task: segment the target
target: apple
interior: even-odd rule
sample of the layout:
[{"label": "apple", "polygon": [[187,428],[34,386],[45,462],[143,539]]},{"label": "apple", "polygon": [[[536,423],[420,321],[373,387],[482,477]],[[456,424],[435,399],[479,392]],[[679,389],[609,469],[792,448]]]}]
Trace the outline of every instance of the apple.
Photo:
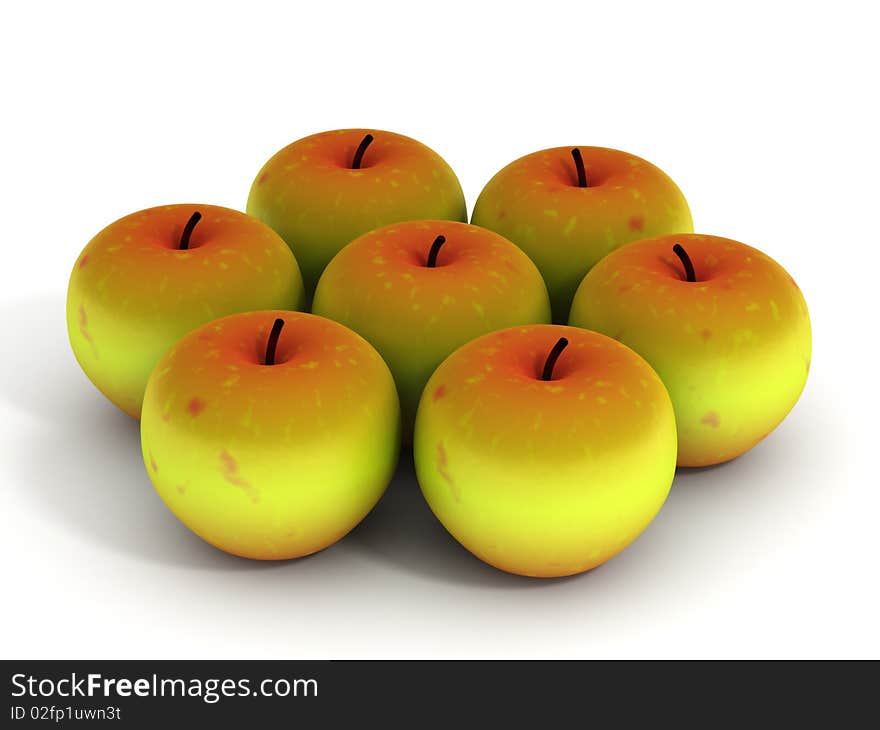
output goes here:
[{"label": "apple", "polygon": [[604,255],[630,241],[666,233],[693,232],[692,219],[686,200],[677,186],[663,171],[646,161],[629,153],[600,147],[559,147],[530,154],[511,163],[495,175],[482,191],[473,210],[472,223],[496,231],[514,242],[532,258],[546,281],[551,299],[554,323],[566,324],[575,290],[585,275]]},{"label": "apple", "polygon": [[164,355],[148,382],[141,424],[142,450],[147,471],[159,495],[182,522],[210,544],[235,555],[262,560],[289,559],[314,553],[341,539],[373,508],[391,479],[399,453],[400,420],[398,399],[392,376],[379,354],[357,334],[337,323],[310,314],[278,310],[231,315],[205,325],[185,336]]},{"label": "apple", "polygon": [[583,572],[605,562],[635,540],[662,507],[672,483],[676,459],[676,433],[673,409],[664,385],[649,364],[629,348],[601,334],[556,324],[511,328],[479,337],[453,352],[432,375],[421,398],[415,428],[414,453],[417,477],[429,506],[453,537],[480,559],[504,571],[533,577],[555,577]]},{"label": "apple", "polygon": [[416,219],[444,219],[467,222],[465,201],[459,181],[450,167],[436,152],[413,139],[390,132],[360,129],[343,129],[315,134],[292,143],[277,153],[263,166],[252,185],[246,210],[279,232],[296,256],[302,271],[309,300],[325,266],[342,247],[364,233],[387,224]]},{"label": "apple", "polygon": [[797,401],[807,379],[811,355],[811,331],[807,305],[795,281],[776,261],[753,247],[722,237],[692,234],[656,237],[630,244],[610,254],[591,270],[576,292],[570,324],[608,334],[641,354],[659,373],[670,393],[677,417],[679,466],[703,466],[720,463],[742,454],[768,435],[785,417]]},{"label": "apple", "polygon": [[421,392],[434,369],[459,346],[482,334],[510,326],[550,322],[550,306],[545,285],[533,262],[515,245],[491,231],[463,223],[436,220],[398,223],[367,233],[349,244],[332,259],[319,281],[312,311],[340,322],[362,335],[382,354],[395,378],[401,399],[404,441],[409,443]]},{"label": "apple", "polygon": [[211,320],[232,313],[268,308],[297,309],[304,305],[303,285],[297,262],[282,239],[265,224],[236,210],[210,205],[179,204],[156,207],[130,214],[106,227],[87,244],[74,265],[67,294],[67,326],[72,349],[84,372],[102,393],[127,414],[139,418],[147,379],[162,354],[184,334]]}]

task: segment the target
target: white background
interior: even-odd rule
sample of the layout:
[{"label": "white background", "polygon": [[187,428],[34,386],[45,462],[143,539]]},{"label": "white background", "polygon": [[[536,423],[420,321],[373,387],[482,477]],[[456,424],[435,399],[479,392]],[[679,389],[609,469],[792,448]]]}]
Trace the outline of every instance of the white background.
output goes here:
[{"label": "white background", "polygon": [[[681,2],[524,3],[244,3],[14,3],[0,21],[2,219],[0,403],[0,536],[3,559],[0,652],[5,657],[857,657],[878,657],[877,347],[878,144],[876,23],[867,16],[872,3]],[[171,516],[152,489],[140,459],[137,424],[105,402],[77,367],[67,341],[63,314],[67,279],[78,252],[97,231],[125,213],[165,202],[205,202],[243,208],[252,179],[264,161],[281,146],[312,132],[351,125],[400,131],[434,147],[458,171],[471,209],[482,185],[504,164],[527,152],[556,145],[604,145],[627,150],[656,162],[676,180],[690,201],[697,231],[733,237],[763,249],[787,267],[807,295],[814,329],[813,368],[802,400],[778,430],[746,456],[721,467],[679,474],[662,514],[630,549],[592,573],[555,582],[515,578],[483,565],[448,538],[423,502],[407,465],[378,507],[352,535],[318,556],[283,564],[258,564],[227,556],[202,543]]]}]

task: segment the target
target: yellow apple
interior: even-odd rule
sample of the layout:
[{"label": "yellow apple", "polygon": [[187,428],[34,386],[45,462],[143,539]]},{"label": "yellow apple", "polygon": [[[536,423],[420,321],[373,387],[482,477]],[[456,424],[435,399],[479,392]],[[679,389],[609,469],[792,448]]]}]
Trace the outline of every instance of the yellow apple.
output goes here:
[{"label": "yellow apple", "polygon": [[147,379],[162,354],[188,331],[216,318],[238,312],[270,308],[297,309],[304,304],[303,284],[297,262],[282,239],[264,223],[240,212],[218,206],[181,204],[151,208],[123,217],[97,234],[80,254],[70,278],[67,300],[67,325],[72,350],[85,373],[103,394],[132,417],[139,418]]},{"label": "yellow apple", "polygon": [[629,348],[604,335],[566,326],[540,325],[512,328],[482,336],[454,351],[433,374],[422,395],[415,427],[414,454],[418,479],[428,504],[447,530],[474,555],[500,569],[525,576],[552,577],[579,573],[603,563],[625,548],[643,531],[664,504],[675,472],[676,440],[674,413],[666,389],[650,365]]},{"label": "yellow apple", "polygon": [[398,398],[392,377],[380,355],[357,334],[335,322],[309,314],[285,311],[264,311],[234,315],[211,322],[185,336],[164,355],[152,375],[146,390],[141,427],[143,456],[149,476],[162,499],[182,522],[212,545],[239,556],[266,560],[295,558],[319,551],[343,537],[372,509],[390,481],[399,453],[400,419]]},{"label": "yellow apple", "polygon": [[572,307],[570,324],[606,333],[640,353],[657,371],[670,392],[678,423],[678,463],[683,466],[704,466],[723,462],[742,454],[768,435],[786,416],[800,396],[806,382],[811,358],[811,328],[806,302],[794,279],[773,259],[753,247],[722,237],[694,234],[663,236],[634,242],[610,254],[592,269],[579,287]]},{"label": "yellow apple", "polygon": [[366,234],[345,247],[329,264],[319,282],[312,311],[341,322],[366,338],[382,355],[395,377],[401,399],[404,441],[411,442],[415,414],[422,391],[433,370],[459,346],[480,335],[509,326],[550,322],[550,308],[546,287],[534,264],[522,251],[498,234],[475,226],[447,221],[416,221],[391,225]]}]

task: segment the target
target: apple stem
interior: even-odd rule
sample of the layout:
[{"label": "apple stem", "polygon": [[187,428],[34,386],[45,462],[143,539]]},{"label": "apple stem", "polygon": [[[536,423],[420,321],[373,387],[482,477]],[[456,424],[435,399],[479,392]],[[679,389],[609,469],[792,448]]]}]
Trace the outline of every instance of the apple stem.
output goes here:
[{"label": "apple stem", "polygon": [[582,188],[586,188],[587,184],[585,168],[581,152],[579,148],[574,148],[571,152],[577,170],[578,186]]},{"label": "apple stem", "polygon": [[191,235],[195,227],[202,217],[202,213],[195,211],[188,220],[181,235],[179,243],[179,250],[187,250],[189,247]]},{"label": "apple stem", "polygon": [[445,236],[440,235],[435,238],[428,255],[426,266],[431,268],[436,267],[437,259],[440,249],[446,241]]},{"label": "apple stem", "polygon": [[268,338],[267,342],[265,358],[265,365],[274,365],[277,345],[281,331],[284,325],[284,320],[280,318],[276,318]]},{"label": "apple stem", "polygon": [[556,363],[563,350],[568,346],[569,342],[567,338],[563,337],[559,339],[551,350],[545,362],[541,378],[544,381],[548,381],[552,380],[553,370]]},{"label": "apple stem", "polygon": [[686,281],[691,282],[695,282],[696,280],[695,272],[693,264],[689,256],[685,250],[680,244],[676,243],[673,247],[673,251],[681,261],[685,271]]},{"label": "apple stem", "polygon": [[370,145],[374,138],[371,134],[367,133],[360,143],[355,153],[352,163],[352,169],[360,169],[363,156],[368,146]]}]

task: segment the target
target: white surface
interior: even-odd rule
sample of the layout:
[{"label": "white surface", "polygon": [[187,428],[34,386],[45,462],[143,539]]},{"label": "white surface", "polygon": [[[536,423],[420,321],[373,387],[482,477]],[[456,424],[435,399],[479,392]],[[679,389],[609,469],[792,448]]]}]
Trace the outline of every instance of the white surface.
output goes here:
[{"label": "white surface", "polygon": [[[723,12],[710,3],[528,3],[485,9],[478,3],[375,3],[204,4],[19,3],[6,9],[0,29],[0,61],[4,70],[2,132],[3,265],[0,304],[4,334],[0,364],[0,536],[3,559],[0,653],[3,657],[385,657],[880,656],[877,622],[877,328],[878,166],[876,90],[878,55],[867,3],[739,3]],[[275,566],[228,557],[204,544],[173,519],[151,488],[139,455],[137,425],[105,402],[79,370],[67,345],[63,307],[69,270],[82,246],[104,225],[133,210],[168,202],[208,202],[243,208],[252,177],[277,148],[311,132],[349,126],[385,128],[411,135],[434,147],[458,171],[471,208],[481,187],[498,168],[522,154],[554,145],[595,144],[622,148],[650,159],[671,174],[689,199],[698,231],[729,236],[762,248],[786,266],[805,291],[815,331],[812,373],[802,400],[781,427],[748,455],[721,467],[679,474],[665,508],[641,539],[613,561],[582,577],[546,582],[514,578],[483,565],[452,542],[426,509],[408,466],[372,515],[342,543],[313,558]]]}]

